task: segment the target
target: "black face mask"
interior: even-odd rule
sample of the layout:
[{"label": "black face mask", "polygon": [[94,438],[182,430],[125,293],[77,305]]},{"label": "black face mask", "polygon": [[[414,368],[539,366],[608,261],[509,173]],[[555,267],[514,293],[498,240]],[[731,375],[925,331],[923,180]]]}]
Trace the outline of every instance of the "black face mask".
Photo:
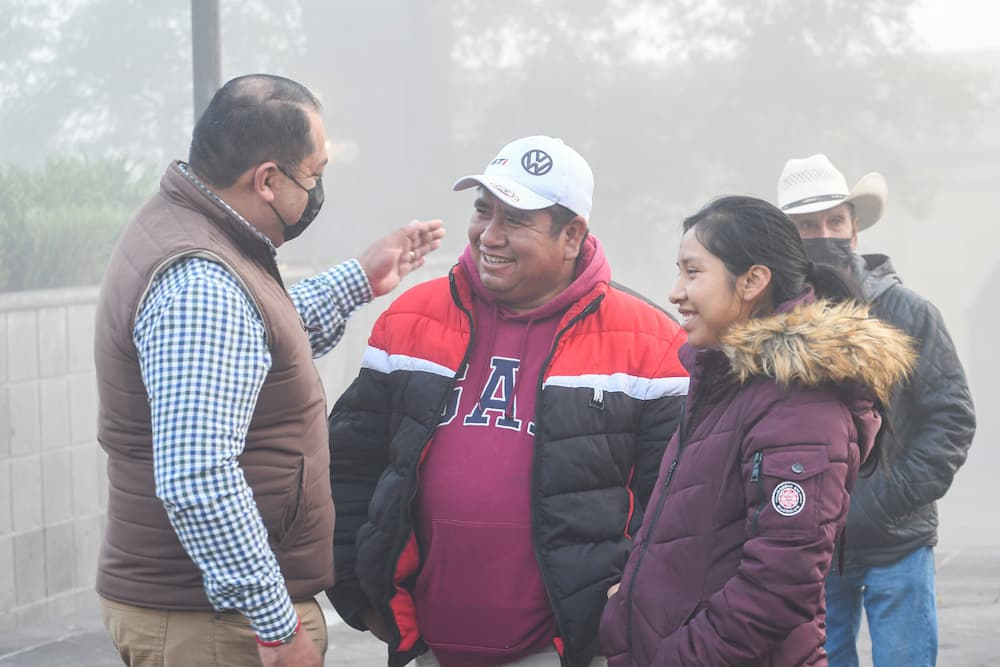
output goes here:
[{"label": "black face mask", "polygon": [[295,178],[279,165],[278,169],[290,180],[308,193],[308,197],[306,206],[298,221],[294,224],[289,225],[275,208],[273,204],[269,204],[280,220],[284,228],[283,233],[284,241],[289,241],[297,237],[308,227],[318,214],[323,205],[325,198],[322,182],[322,177],[317,177],[315,186],[311,189],[304,188]]},{"label": "black face mask", "polygon": [[851,238],[808,238],[803,240],[803,244],[807,257],[814,263],[828,265],[843,270],[849,269],[852,261]]}]

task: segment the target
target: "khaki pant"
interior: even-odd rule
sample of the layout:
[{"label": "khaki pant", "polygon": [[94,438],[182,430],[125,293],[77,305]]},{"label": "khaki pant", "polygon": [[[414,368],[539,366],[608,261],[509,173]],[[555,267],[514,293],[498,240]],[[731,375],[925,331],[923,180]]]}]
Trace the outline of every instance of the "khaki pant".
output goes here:
[{"label": "khaki pant", "polygon": [[[502,667],[560,667],[561,663],[560,657],[554,647],[550,647],[540,652],[532,654],[510,663],[503,663]],[[432,651],[429,650],[416,658],[415,663],[417,667],[440,667],[440,663]],[[605,657],[597,656],[590,662],[590,667],[606,667],[607,663]]]},{"label": "khaki pant", "polygon": [[[132,667],[261,667],[253,631],[247,618],[239,612],[181,611],[138,607],[101,598],[103,622],[124,663]],[[321,608],[315,600],[293,604],[302,622],[302,632],[314,641],[321,654],[325,654],[327,647],[327,627]]]}]

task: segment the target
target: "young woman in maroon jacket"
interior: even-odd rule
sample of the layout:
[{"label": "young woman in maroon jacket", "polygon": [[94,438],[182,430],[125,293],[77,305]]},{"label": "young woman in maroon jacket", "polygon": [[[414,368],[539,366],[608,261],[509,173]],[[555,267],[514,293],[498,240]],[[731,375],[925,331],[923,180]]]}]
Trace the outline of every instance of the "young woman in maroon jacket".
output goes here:
[{"label": "young woman in maroon jacket", "polygon": [[637,534],[620,586],[612,588],[599,633],[610,667],[657,665],[826,665],[823,584],[848,509],[849,495],[862,465],[875,465],[876,436],[882,420],[878,408],[913,365],[911,342],[897,330],[868,316],[865,308],[852,300],[853,290],[835,270],[814,265],[807,258],[794,224],[778,209],[760,199],[725,196],[686,220],[678,257],[679,276],[669,296],[683,317],[688,340],[680,355],[691,376],[690,389],[678,431],[668,446],[642,528]]}]

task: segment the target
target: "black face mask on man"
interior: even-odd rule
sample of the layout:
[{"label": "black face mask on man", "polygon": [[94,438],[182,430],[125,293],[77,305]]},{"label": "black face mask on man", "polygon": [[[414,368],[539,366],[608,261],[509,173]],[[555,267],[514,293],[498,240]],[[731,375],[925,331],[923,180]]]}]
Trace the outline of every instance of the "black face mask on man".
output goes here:
[{"label": "black face mask on man", "polygon": [[308,194],[307,204],[302,214],[297,222],[289,225],[273,205],[269,204],[283,225],[283,233],[284,241],[289,241],[297,237],[308,227],[318,214],[323,205],[325,198],[322,181],[322,177],[317,177],[315,186],[311,189],[307,189],[280,165],[276,166],[285,176]]},{"label": "black face mask on man", "polygon": [[807,238],[802,240],[807,257],[814,263],[828,265],[843,270],[849,269],[852,259],[851,238]]}]

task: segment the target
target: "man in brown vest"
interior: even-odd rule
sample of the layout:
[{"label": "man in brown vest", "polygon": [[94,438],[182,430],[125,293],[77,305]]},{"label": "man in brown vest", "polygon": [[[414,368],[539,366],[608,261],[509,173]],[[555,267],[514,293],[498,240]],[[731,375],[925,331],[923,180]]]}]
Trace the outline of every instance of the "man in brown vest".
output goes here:
[{"label": "man in brown vest", "polygon": [[313,596],[333,584],[332,542],[334,511],[330,490],[325,397],[313,360],[338,343],[349,315],[362,304],[393,289],[437,247],[444,232],[441,221],[414,222],[378,240],[360,256],[286,290],[275,261],[276,247],[302,233],[323,204],[322,174],[328,158],[319,102],[303,85],[277,76],[251,75],[232,80],[218,91],[194,129],[189,163],[173,162],[162,177],[160,188],[126,227],[108,265],[97,306],[95,351],[99,397],[98,439],[108,454],[108,515],[97,580],[105,624],[126,665],[322,665],[327,626]]}]

